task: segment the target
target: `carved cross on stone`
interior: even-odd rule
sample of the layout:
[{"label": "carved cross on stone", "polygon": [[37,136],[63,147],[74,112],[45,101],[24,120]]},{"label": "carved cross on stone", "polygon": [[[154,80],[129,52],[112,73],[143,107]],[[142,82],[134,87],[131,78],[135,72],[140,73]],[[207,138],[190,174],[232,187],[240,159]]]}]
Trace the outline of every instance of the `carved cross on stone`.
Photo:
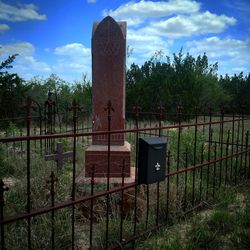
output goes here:
[{"label": "carved cross on stone", "polygon": [[63,168],[63,164],[64,158],[68,158],[73,157],[73,153],[72,151],[64,152],[63,151],[63,146],[62,142],[58,142],[57,144],[57,148],[56,153],[57,154],[45,155],[45,159],[46,161],[49,160],[53,160],[57,162],[57,168],[58,170],[62,170]]}]

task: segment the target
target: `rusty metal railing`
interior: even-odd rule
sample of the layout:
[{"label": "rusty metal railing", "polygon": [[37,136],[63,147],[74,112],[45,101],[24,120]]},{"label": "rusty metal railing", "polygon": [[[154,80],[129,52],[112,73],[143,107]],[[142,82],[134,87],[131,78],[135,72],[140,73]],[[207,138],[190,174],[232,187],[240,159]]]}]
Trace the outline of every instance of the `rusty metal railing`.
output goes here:
[{"label": "rusty metal railing", "polygon": [[[144,113],[137,105],[130,115],[134,117],[125,130],[111,130],[112,116],[116,114],[111,111],[112,105],[111,103],[106,107],[108,130],[95,132],[78,130],[79,105],[74,101],[71,106],[72,116],[72,132],[42,134],[38,133],[32,133],[32,117],[33,101],[29,98],[26,103],[26,134],[22,133],[18,136],[1,136],[0,142],[6,154],[8,147],[3,146],[12,143],[21,143],[25,153],[19,156],[25,163],[26,179],[22,179],[26,186],[23,208],[19,210],[13,209],[15,201],[8,195],[18,182],[9,185],[4,175],[0,179],[0,209],[1,249],[10,249],[14,246],[23,248],[32,249],[38,246],[42,248],[57,248],[65,244],[73,249],[82,245],[89,248],[119,249],[124,245],[135,246],[137,240],[150,232],[170,223],[173,217],[183,215],[204,205],[215,197],[218,190],[229,185],[234,185],[243,180],[247,180],[250,176],[249,119],[241,109],[239,114],[233,111],[231,115],[226,115],[222,108],[219,113],[213,113],[211,109],[207,109],[207,114],[200,112],[198,105],[195,110],[190,122],[183,121],[184,107],[178,104],[175,123],[171,124],[167,119],[169,116],[161,105],[153,112],[146,112],[147,120],[143,120]],[[32,155],[37,153],[32,147],[38,142],[52,140],[68,140],[73,153],[72,166],[67,175],[51,170],[40,192],[49,191],[46,202],[42,205],[35,205],[39,197],[35,196],[32,169],[36,160]],[[137,185],[138,153],[138,139],[145,136],[163,136],[167,138],[169,145],[167,155],[166,178],[164,182],[147,185]],[[84,152],[86,145],[81,144],[85,138],[89,138],[94,135],[107,135],[108,140],[107,151],[108,167],[105,185],[99,185],[95,176],[95,165],[92,166],[89,181],[85,183],[76,183],[77,171],[80,165],[84,168],[84,160],[78,156],[79,148]],[[128,184],[125,180],[124,168],[126,163],[121,157],[120,162],[121,179],[120,184],[112,185],[109,173],[110,169],[110,159],[111,134],[124,133],[132,145],[132,164],[135,168],[135,181]],[[65,242],[58,240],[57,230],[58,214],[66,210],[70,213],[69,228],[70,235]],[[38,226],[44,226],[35,223],[44,215],[49,222],[46,228],[50,236],[45,243],[36,234]],[[64,197],[60,199],[56,197],[59,190],[55,185],[66,176],[70,176],[71,180]],[[25,236],[21,239],[13,233],[13,225],[17,225]],[[82,184],[86,186],[83,193],[78,190]],[[40,148],[38,152],[40,157],[45,148]],[[45,143],[38,143],[37,146],[44,147]],[[78,240],[80,234],[84,234],[82,240]],[[151,113],[154,120],[149,119]],[[14,157],[10,153],[9,158]]]}]

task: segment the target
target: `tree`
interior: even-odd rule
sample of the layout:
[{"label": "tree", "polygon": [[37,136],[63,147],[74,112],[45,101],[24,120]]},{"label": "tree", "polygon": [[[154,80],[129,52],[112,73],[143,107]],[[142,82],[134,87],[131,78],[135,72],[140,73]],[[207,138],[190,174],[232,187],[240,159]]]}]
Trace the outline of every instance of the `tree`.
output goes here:
[{"label": "tree", "polygon": [[86,75],[83,75],[83,79],[79,81],[75,81],[73,85],[68,83],[54,74],[52,74],[46,79],[35,77],[26,83],[30,86],[29,95],[40,104],[42,108],[48,97],[48,92],[51,91],[53,95],[52,97],[56,103],[56,113],[64,113],[68,108],[71,104],[72,100],[75,99],[80,105],[84,110],[91,111],[92,93],[91,83],[87,80]]},{"label": "tree", "polygon": [[74,99],[77,101],[84,110],[90,112],[92,108],[92,88],[90,83],[91,82],[87,80],[87,76],[85,75],[84,74],[81,81],[75,81],[75,83],[72,87],[72,91]]},{"label": "tree", "polygon": [[188,53],[184,55],[181,49],[178,54],[173,54],[173,58],[172,63],[169,57],[164,58],[161,51],[155,53],[155,54],[150,60],[145,62],[142,66],[132,64],[130,68],[127,72],[127,108],[131,109],[132,106],[137,103],[145,110],[155,110],[155,105],[159,105],[161,103],[165,106],[168,112],[176,112],[177,105],[181,102],[185,109],[184,111],[188,114],[193,112],[196,105],[205,106],[215,106],[225,99],[227,99],[222,87],[218,82],[217,75],[217,71],[218,67],[217,63],[213,64],[208,64],[208,57],[204,54],[196,58]]},{"label": "tree", "polygon": [[243,72],[241,72],[241,73],[237,75],[235,74],[231,77],[230,77],[226,74],[224,77],[220,76],[219,84],[221,85],[228,97],[226,104],[229,110],[233,108],[239,108],[239,106],[244,106],[245,112],[249,114],[250,112],[250,74],[244,77]]},{"label": "tree", "polygon": [[18,54],[13,54],[15,55],[10,56],[0,64],[0,117],[14,117],[20,115],[21,109],[21,107],[23,103],[27,93],[28,87],[24,85],[24,80],[17,75],[19,74],[13,73],[9,73],[8,70],[9,69],[13,67],[12,64],[16,58]]}]

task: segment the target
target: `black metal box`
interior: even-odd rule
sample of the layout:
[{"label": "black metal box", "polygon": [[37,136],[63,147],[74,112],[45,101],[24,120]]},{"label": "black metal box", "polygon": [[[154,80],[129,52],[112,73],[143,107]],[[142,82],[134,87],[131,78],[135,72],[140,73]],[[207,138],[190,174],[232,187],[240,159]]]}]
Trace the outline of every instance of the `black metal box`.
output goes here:
[{"label": "black metal box", "polygon": [[165,138],[159,137],[149,137],[145,138],[140,138],[139,140],[138,171],[138,183],[141,184],[149,184],[165,180],[166,160],[167,143]]}]

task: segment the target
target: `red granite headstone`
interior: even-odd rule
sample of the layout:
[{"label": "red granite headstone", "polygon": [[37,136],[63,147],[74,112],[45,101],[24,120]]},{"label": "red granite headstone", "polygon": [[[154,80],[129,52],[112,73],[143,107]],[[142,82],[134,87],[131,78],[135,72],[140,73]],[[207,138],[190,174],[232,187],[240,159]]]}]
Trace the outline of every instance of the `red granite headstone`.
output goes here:
[{"label": "red granite headstone", "polygon": [[[92,99],[93,131],[108,131],[108,125],[107,112],[103,111],[107,104],[110,100],[114,111],[112,112],[111,123],[111,130],[121,130],[125,128],[125,78],[126,56],[126,22],[117,22],[109,16],[101,21],[94,23],[92,37]],[[107,176],[107,155],[108,135],[101,134],[92,136],[92,144],[86,151],[85,161],[86,163],[86,169],[85,176],[89,176],[93,165],[95,165],[95,177],[102,177]],[[111,134],[110,143],[110,177],[118,177],[122,175],[121,166],[123,159],[126,161],[125,176],[130,176],[130,144],[126,142],[123,133],[118,134]]]}]

